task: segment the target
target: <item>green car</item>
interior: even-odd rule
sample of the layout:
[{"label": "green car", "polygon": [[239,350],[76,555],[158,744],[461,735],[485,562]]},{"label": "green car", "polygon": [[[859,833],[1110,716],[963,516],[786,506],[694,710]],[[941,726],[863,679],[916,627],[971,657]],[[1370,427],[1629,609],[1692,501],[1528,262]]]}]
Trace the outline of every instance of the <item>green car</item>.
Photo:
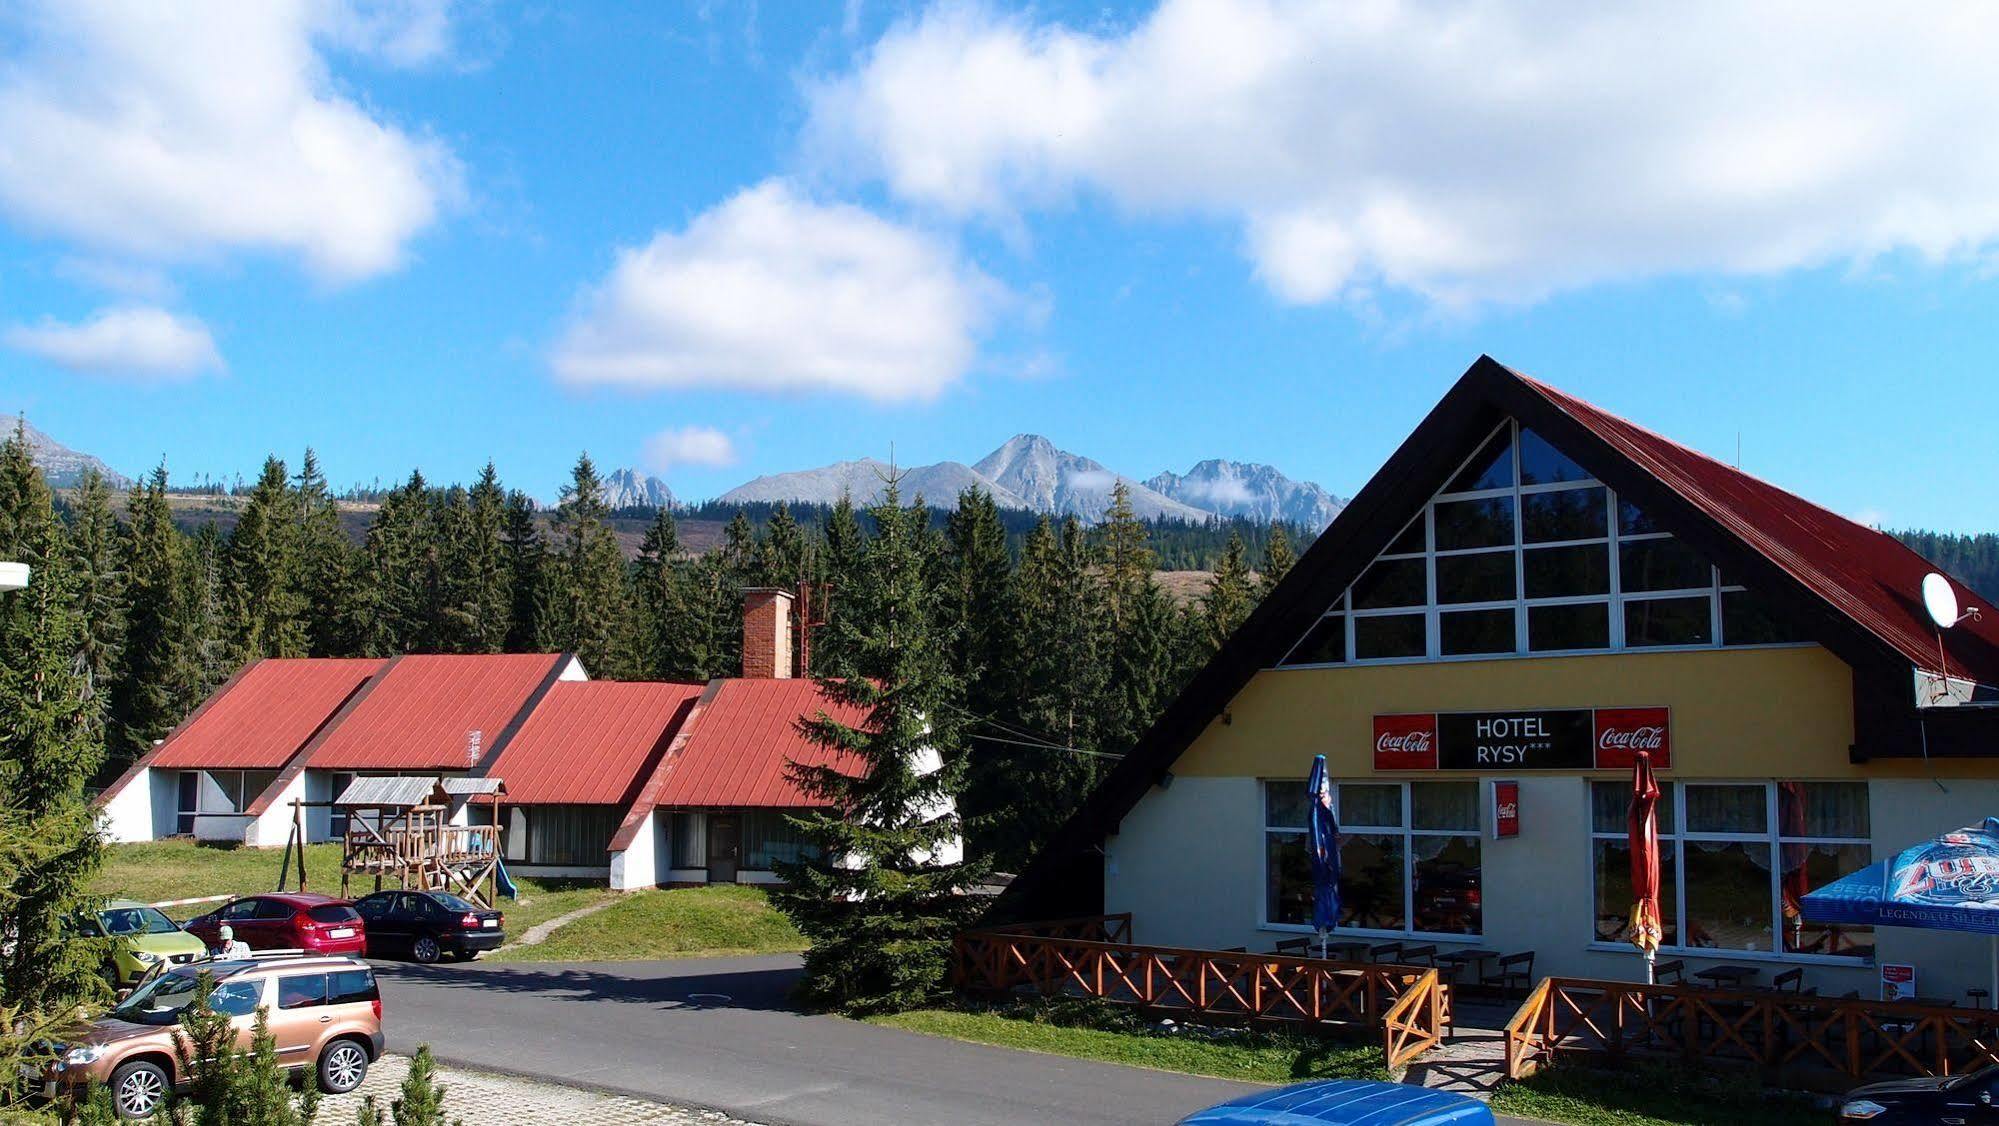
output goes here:
[{"label": "green car", "polygon": [[105,976],[117,989],[133,985],[159,964],[180,965],[200,958],[207,952],[204,943],[197,937],[183,930],[159,910],[149,905],[127,900],[112,900],[81,926],[84,933],[92,937],[108,936],[115,940],[114,948],[105,966]]}]

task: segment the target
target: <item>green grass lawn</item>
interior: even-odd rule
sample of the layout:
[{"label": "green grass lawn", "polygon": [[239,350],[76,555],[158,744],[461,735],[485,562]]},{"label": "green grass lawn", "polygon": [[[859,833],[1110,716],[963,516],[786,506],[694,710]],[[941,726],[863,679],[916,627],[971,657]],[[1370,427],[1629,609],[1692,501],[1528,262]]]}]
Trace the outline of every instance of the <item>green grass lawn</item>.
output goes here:
[{"label": "green grass lawn", "polygon": [[1497,1113],[1579,1126],[1723,1126],[1752,1121],[1761,1126],[1818,1126],[1831,1120],[1828,1111],[1815,1108],[1809,1098],[1765,1091],[1750,1082],[1717,1079],[1702,1073],[1666,1067],[1643,1068],[1627,1072],[1607,1072],[1574,1067],[1548,1069],[1525,1081],[1501,1084],[1489,1105]]},{"label": "green grass lawn", "polygon": [[1164,1035],[1128,1011],[1078,1002],[1016,1004],[994,1009],[925,1009],[870,1018],[871,1023],[950,1038],[1087,1059],[1238,1080],[1276,1084],[1328,1078],[1386,1079],[1379,1043],[1327,1041],[1250,1032],[1223,1031],[1211,1034],[1195,1030]]},{"label": "green grass lawn", "polygon": [[[620,895],[612,906],[555,930],[545,942],[531,947],[507,947],[486,957],[502,961],[626,960],[734,953],[771,953],[804,949],[805,942],[787,918],[771,907],[762,889],[741,885],[715,885],[701,888],[643,890]],[[514,916],[509,912],[509,930],[515,929]]]}]

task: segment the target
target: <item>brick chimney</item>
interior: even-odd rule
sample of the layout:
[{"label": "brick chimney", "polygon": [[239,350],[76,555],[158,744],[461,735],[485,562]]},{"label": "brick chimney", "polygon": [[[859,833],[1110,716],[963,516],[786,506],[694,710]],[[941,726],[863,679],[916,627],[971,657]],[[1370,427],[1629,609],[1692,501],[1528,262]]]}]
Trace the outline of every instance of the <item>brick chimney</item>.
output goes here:
[{"label": "brick chimney", "polygon": [[742,655],[742,674],[744,678],[759,679],[792,678],[796,673],[793,614],[794,595],[785,589],[753,588],[744,591]]}]

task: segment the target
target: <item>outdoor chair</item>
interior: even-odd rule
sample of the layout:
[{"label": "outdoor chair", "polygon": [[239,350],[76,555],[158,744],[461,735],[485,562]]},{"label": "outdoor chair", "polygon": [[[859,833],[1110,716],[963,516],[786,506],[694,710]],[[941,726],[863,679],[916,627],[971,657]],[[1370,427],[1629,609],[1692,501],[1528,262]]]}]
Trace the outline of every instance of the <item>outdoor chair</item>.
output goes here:
[{"label": "outdoor chair", "polygon": [[1794,968],[1774,975],[1770,989],[1778,993],[1789,992],[1795,994],[1802,992],[1804,972],[1802,968]]},{"label": "outdoor chair", "polygon": [[1399,942],[1392,942],[1375,945],[1369,948],[1368,953],[1370,960],[1376,962],[1393,962],[1400,958],[1404,944]]},{"label": "outdoor chair", "polygon": [[1436,968],[1438,948],[1434,943],[1429,945],[1405,946],[1397,959],[1403,964],[1414,965],[1419,962],[1431,968]]},{"label": "outdoor chair", "polygon": [[1653,980],[1655,984],[1663,985],[1667,984],[1680,985],[1686,984],[1686,962],[1682,959],[1674,959],[1657,963],[1653,969]]},{"label": "outdoor chair", "polygon": [[1274,945],[1273,953],[1282,955],[1306,957],[1311,955],[1311,947],[1314,940],[1306,937],[1299,937],[1288,939],[1280,940]]},{"label": "outdoor chair", "polygon": [[1535,955],[1533,951],[1522,951],[1498,957],[1494,970],[1483,975],[1480,980],[1480,986],[1495,986],[1502,996],[1506,995],[1517,981],[1523,996],[1527,993],[1534,979],[1533,966]]}]

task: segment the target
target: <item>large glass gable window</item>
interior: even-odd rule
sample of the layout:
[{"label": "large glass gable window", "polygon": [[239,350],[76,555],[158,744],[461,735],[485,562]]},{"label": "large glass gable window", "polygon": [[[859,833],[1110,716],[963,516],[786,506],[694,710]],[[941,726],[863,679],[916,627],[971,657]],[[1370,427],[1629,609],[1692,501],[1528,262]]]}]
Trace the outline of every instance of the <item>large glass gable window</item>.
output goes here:
[{"label": "large glass gable window", "polygon": [[1767,612],[1747,590],[1724,577],[1702,557],[1532,431],[1510,421],[1500,425],[1327,612],[1309,626],[1280,664],[1287,666],[1596,651],[1795,643],[1799,638]]}]

